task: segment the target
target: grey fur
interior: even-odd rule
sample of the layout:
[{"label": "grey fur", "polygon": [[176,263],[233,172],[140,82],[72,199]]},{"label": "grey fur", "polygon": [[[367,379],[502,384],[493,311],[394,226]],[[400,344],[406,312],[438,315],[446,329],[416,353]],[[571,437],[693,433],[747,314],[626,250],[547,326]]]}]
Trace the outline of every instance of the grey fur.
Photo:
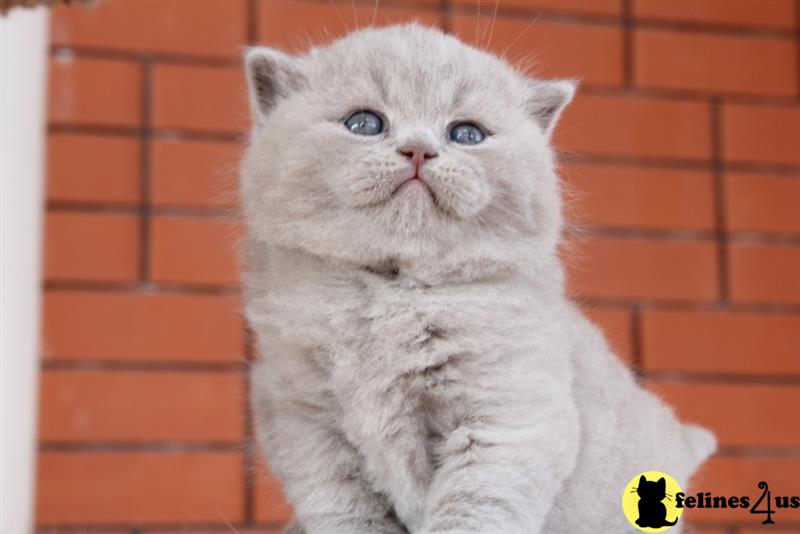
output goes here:
[{"label": "grey fur", "polygon": [[[663,470],[684,483],[715,447],[709,432],[681,424],[659,399],[640,388],[595,327],[564,297],[563,270],[556,252],[562,227],[561,204],[550,137],[554,122],[574,91],[570,82],[531,81],[498,59],[435,30],[408,25],[362,31],[296,58],[281,56],[279,76],[269,71],[277,52],[253,48],[246,57],[254,103],[254,129],[242,166],[242,201],[248,224],[245,277],[247,318],[257,335],[260,358],[252,372],[252,401],[258,439],[296,512],[290,534],[508,534],[625,532],[630,529],[620,509],[621,494],[629,478],[644,470]],[[340,123],[350,112],[367,107],[387,116],[388,132],[376,137],[354,136]],[[413,143],[439,155],[422,167],[431,194],[419,185],[397,189],[409,176],[409,160],[397,150]],[[447,141],[446,126],[457,120],[479,121],[493,134],[476,146],[463,146]]]}]

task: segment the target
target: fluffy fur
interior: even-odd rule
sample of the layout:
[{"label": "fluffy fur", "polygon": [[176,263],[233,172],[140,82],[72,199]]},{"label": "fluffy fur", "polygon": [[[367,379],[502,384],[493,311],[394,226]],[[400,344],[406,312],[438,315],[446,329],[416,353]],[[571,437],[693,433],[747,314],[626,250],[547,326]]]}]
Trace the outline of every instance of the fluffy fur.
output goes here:
[{"label": "fluffy fur", "polygon": [[[677,422],[670,408],[638,385],[598,332],[564,295],[562,270],[556,252],[563,220],[550,134],[559,113],[572,97],[572,83],[528,79],[500,60],[436,30],[410,25],[360,31],[296,58],[263,47],[248,51],[246,61],[255,121],[242,168],[242,199],[249,228],[245,269],[247,316],[257,336],[261,358],[252,371],[252,400],[258,438],[297,515],[288,532],[312,534],[508,534],[622,532],[630,530],[620,508],[621,493],[632,475],[657,468],[684,482],[715,447],[709,432]],[[385,116],[388,131],[376,137],[355,136],[341,124],[349,112],[372,108]],[[447,140],[446,127],[458,120],[476,121],[492,133],[483,143],[467,147]],[[422,176],[430,187],[398,187],[409,175],[408,147],[422,147],[436,156],[422,165]]]}]

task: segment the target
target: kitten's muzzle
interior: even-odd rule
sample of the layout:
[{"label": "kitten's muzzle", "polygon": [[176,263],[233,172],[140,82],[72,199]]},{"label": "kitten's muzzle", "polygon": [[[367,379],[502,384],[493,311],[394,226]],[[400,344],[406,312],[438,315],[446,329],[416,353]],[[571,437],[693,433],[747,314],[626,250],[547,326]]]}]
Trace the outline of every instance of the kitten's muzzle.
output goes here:
[{"label": "kitten's muzzle", "polygon": [[430,147],[420,143],[411,143],[397,149],[398,153],[408,157],[418,170],[427,160],[438,157],[438,153]]},{"label": "kitten's muzzle", "polygon": [[423,143],[409,143],[398,149],[398,153],[410,159],[413,167],[413,174],[398,185],[393,194],[395,194],[407,186],[420,185],[424,187],[431,196],[433,196],[433,192],[428,184],[422,176],[421,167],[430,159],[438,157],[438,153],[431,147]]}]

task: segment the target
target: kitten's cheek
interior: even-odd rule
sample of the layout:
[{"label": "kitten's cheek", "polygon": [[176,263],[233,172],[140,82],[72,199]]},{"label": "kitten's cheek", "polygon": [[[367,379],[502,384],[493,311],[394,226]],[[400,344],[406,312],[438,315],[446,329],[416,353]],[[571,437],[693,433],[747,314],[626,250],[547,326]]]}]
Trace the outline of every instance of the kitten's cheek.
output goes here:
[{"label": "kitten's cheek", "polygon": [[369,179],[357,178],[352,175],[343,173],[333,173],[326,176],[328,187],[342,206],[354,208],[378,203],[385,194],[380,181],[373,180]]},{"label": "kitten's cheek", "polygon": [[351,207],[359,204],[359,199],[366,194],[359,185],[358,181],[353,179],[345,173],[334,170],[325,172],[324,177],[325,186],[333,195],[340,205]]},{"label": "kitten's cheek", "polygon": [[462,177],[458,180],[448,180],[437,194],[437,200],[445,210],[459,218],[466,219],[477,215],[488,205],[491,198],[491,192],[487,183],[482,179],[475,177]]}]

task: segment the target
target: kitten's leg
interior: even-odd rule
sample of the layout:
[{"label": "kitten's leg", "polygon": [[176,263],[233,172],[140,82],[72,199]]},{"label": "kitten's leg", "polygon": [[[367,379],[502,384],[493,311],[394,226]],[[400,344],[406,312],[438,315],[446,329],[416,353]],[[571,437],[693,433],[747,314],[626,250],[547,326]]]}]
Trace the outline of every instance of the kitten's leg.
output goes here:
[{"label": "kitten's leg", "polygon": [[306,416],[289,413],[280,415],[273,412],[267,425],[261,423],[260,438],[267,446],[270,467],[282,482],[287,496],[294,508],[296,518],[288,532],[301,534],[408,534],[406,529],[399,523],[385,497],[375,492],[361,476],[361,458],[341,434]]},{"label": "kitten's leg", "polygon": [[549,381],[545,380],[531,381],[527,391],[484,391],[469,403],[469,417],[448,439],[444,452],[428,493],[424,527],[418,534],[537,534],[541,532],[548,512],[564,481],[573,470],[578,452],[579,436],[577,410],[569,395],[569,386],[559,386],[557,380]]},{"label": "kitten's leg", "polygon": [[[416,532],[421,526],[424,514],[425,498],[433,469],[426,449],[427,433],[423,425],[423,415],[417,401],[409,401],[404,393],[408,388],[407,380],[401,378],[395,380],[384,377],[374,377],[366,383],[353,388],[353,392],[348,398],[344,426],[354,442],[359,444],[359,450],[363,456],[365,470],[391,501],[398,517],[409,531]],[[369,416],[366,423],[363,415],[366,410]]]}]

